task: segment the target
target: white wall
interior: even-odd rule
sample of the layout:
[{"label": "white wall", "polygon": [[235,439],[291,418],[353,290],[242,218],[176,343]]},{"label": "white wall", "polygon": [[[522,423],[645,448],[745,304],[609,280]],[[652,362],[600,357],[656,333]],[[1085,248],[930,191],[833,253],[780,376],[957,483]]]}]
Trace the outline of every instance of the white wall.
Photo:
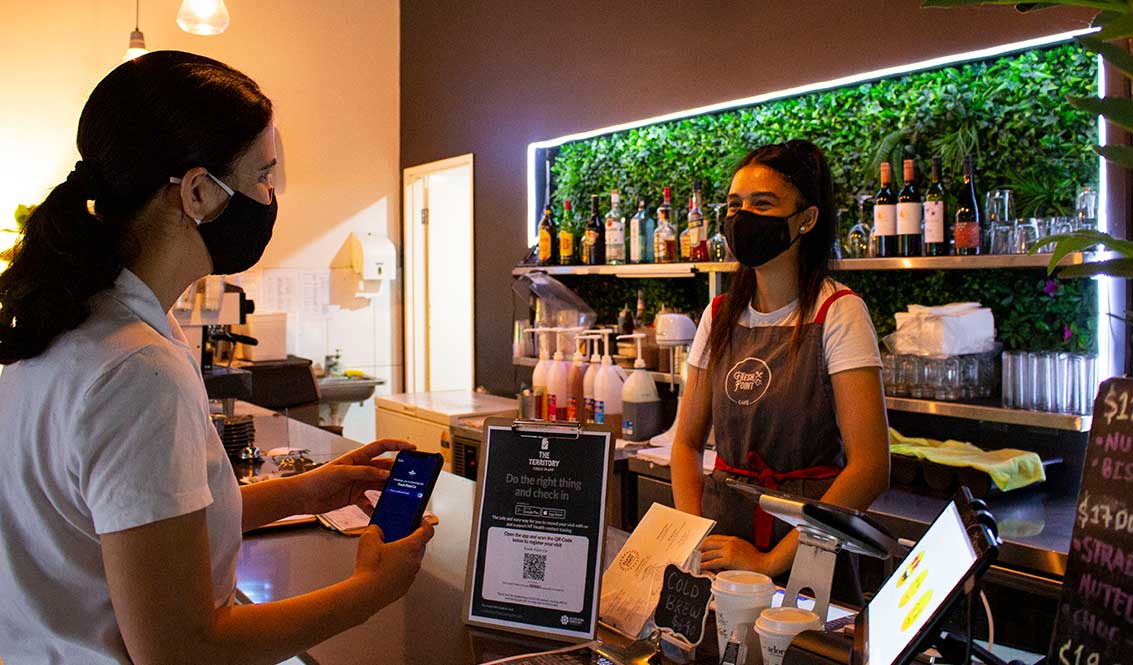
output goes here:
[{"label": "white wall", "polygon": [[[352,297],[346,239],[351,231],[373,231],[399,242],[399,6],[397,0],[227,0],[232,24],[223,35],[202,38],[181,32],[174,20],[181,0],[142,0],[140,25],[150,49],[184,49],[222,60],[255,78],[274,101],[284,156],[279,193],[280,212],[272,244],[247,281],[264,283],[264,276],[325,272],[333,288],[325,317],[298,303],[289,308],[289,352],[319,361],[341,347],[344,364],[387,379],[386,392],[399,390],[401,370],[400,282],[386,283],[374,301]],[[0,225],[8,222],[16,203],[34,203],[66,176],[78,156],[73,143],[82,105],[98,80],[121,61],[134,21],[134,3],[127,0],[5,0],[0,6],[0,194]],[[354,407],[347,419],[347,435],[367,439],[373,434],[373,407]],[[288,270],[296,273],[268,273],[264,270]]]}]

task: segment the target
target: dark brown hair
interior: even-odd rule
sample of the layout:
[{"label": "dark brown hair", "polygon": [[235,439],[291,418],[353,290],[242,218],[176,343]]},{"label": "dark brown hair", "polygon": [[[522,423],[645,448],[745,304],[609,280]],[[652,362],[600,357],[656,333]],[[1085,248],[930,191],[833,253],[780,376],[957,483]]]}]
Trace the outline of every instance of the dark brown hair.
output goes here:
[{"label": "dark brown hair", "polygon": [[272,104],[252,79],[223,63],[193,54],[174,51],[156,51],[119,65],[94,88],[78,120],[77,147],[82,159],[66,181],[55,187],[27,220],[23,237],[13,250],[11,264],[0,276],[0,365],[39,356],[57,336],[80,325],[89,315],[89,297],[112,286],[123,265],[135,259],[140,246],[132,223],[138,212],[175,176],[181,176],[193,167],[204,167],[219,177],[229,174],[234,163],[271,121]]},{"label": "dark brown hair", "polygon": [[[738,164],[734,172],[753,165],[763,165],[776,171],[797,188],[802,198],[801,208],[816,206],[819,216],[813,228],[799,238],[798,263],[799,304],[798,319],[792,339],[792,358],[796,354],[801,343],[801,330],[812,314],[823,286],[829,275],[829,257],[836,233],[832,180],[824,153],[813,143],[803,140],[793,140],[783,143],[759,147],[746,155]],[[717,361],[725,355],[731,343],[734,328],[756,292],[756,270],[741,265],[731,277],[731,285],[712,321],[709,344],[712,361]]]}]

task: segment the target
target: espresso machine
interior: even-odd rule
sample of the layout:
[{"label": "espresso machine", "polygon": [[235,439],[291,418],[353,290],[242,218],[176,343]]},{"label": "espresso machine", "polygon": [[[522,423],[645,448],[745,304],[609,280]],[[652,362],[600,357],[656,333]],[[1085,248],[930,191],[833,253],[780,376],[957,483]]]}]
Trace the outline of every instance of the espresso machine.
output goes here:
[{"label": "espresso machine", "polygon": [[254,313],[254,302],[246,298],[243,289],[227,282],[220,276],[208,276],[192,284],[175,303],[173,313],[191,346],[198,362],[210,404],[220,406],[210,416],[230,457],[235,460],[254,461],[260,458],[259,450],[254,446],[254,428],[252,416],[238,416],[234,413],[236,400],[251,401],[253,394],[252,373],[247,370],[231,366],[231,360],[235,352],[235,342],[254,346],[258,342],[253,338],[233,333],[230,326],[245,324],[247,314]]}]

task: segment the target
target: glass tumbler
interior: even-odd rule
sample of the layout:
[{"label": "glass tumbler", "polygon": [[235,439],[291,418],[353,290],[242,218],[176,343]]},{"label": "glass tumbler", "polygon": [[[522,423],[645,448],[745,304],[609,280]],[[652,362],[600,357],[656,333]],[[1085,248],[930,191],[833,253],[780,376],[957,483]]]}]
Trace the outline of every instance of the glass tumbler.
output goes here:
[{"label": "glass tumbler", "polygon": [[1042,220],[1035,218],[1027,218],[1029,219],[1019,221],[1014,228],[1014,233],[1013,252],[1017,254],[1024,254],[1040,239],[1040,227]]},{"label": "glass tumbler", "polygon": [[1044,352],[1036,355],[1034,410],[1049,412],[1053,411],[1053,405],[1054,391],[1053,387],[1054,377],[1054,353]]},{"label": "glass tumbler", "polygon": [[1002,357],[1002,407],[1012,409],[1019,408],[1020,404],[1018,391],[1020,358],[1020,352],[1003,352]]},{"label": "glass tumbler", "polygon": [[1070,360],[1070,354],[1062,352],[1054,354],[1053,359],[1053,411],[1062,414],[1069,413],[1071,409]]},{"label": "glass tumbler", "polygon": [[911,397],[918,399],[932,399],[934,392],[929,380],[930,368],[933,364],[933,360],[929,358],[912,357],[912,374],[909,379],[909,392]]},{"label": "glass tumbler", "polygon": [[911,396],[911,391],[917,376],[919,362],[915,356],[903,355],[899,357],[897,366],[898,368],[894,394],[898,396]]},{"label": "glass tumbler", "polygon": [[1015,231],[1014,226],[1009,224],[1001,224],[992,227],[989,231],[990,238],[989,243],[989,252],[994,255],[999,254],[1011,254],[1014,250],[1013,244]]},{"label": "glass tumbler", "polygon": [[885,395],[895,395],[894,391],[896,375],[896,356],[887,352],[881,353],[882,369],[882,376]]},{"label": "glass tumbler", "polygon": [[1098,196],[1096,189],[1090,185],[1079,187],[1076,200],[1075,230],[1088,230],[1097,228],[1097,218]]}]

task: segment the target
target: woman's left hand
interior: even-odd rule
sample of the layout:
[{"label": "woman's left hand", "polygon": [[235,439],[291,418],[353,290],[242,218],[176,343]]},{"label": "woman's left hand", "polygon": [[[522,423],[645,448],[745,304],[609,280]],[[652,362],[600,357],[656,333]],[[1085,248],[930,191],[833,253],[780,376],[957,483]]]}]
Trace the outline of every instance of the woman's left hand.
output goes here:
[{"label": "woman's left hand", "polygon": [[745,540],[736,537],[716,535],[710,535],[704,539],[700,547],[701,557],[701,569],[713,571],[732,570],[746,570],[764,573],[766,567],[765,554],[761,552],[752,544]]},{"label": "woman's left hand", "polygon": [[379,458],[385,452],[416,449],[414,445],[398,439],[381,439],[356,449],[313,470],[295,477],[301,484],[301,494],[305,512],[312,514],[323,513],[350,505],[357,505],[368,514],[372,513],[373,507],[365,495],[366,490],[383,490],[393,463],[393,457]]}]

